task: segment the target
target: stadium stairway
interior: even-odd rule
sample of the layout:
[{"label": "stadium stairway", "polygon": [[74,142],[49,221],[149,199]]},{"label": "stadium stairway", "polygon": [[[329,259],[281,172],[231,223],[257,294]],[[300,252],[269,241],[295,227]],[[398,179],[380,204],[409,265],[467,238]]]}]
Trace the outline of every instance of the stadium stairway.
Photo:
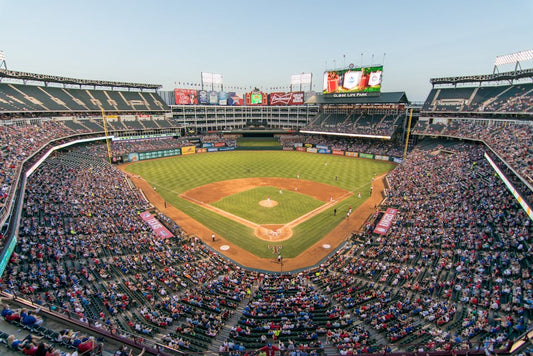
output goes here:
[{"label": "stadium stairway", "polygon": [[328,355],[335,355],[339,354],[339,352],[335,346],[335,345],[326,342],[326,338],[324,337],[320,337],[319,339],[321,343],[323,346],[323,354]]},{"label": "stadium stairway", "polygon": [[[248,298],[243,298],[237,306],[231,318],[225,323],[223,327],[217,335],[213,342],[209,345],[208,352],[218,354],[220,346],[224,344],[228,339],[232,328],[237,325],[239,320],[243,314],[245,306],[248,304],[249,300]],[[255,295],[257,288],[255,284],[251,289],[251,295]]]}]

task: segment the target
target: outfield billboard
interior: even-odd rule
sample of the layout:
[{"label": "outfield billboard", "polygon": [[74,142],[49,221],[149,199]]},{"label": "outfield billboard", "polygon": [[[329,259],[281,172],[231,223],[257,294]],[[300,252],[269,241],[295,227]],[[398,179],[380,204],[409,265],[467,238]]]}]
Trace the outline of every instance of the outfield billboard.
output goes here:
[{"label": "outfield billboard", "polygon": [[218,105],[218,92],[216,91],[210,91],[209,94],[209,104],[212,105]]},{"label": "outfield billboard", "polygon": [[198,92],[198,103],[201,105],[208,105],[209,103],[209,95],[207,91],[205,90],[201,90],[199,91]]},{"label": "outfield billboard", "polygon": [[381,88],[383,65],[378,66],[362,67],[357,67],[340,70],[324,71],[323,86],[323,94],[338,97],[350,97],[374,95],[379,95]]},{"label": "outfield billboard", "polygon": [[234,92],[228,92],[227,95],[227,105],[230,106],[242,106],[243,104],[243,99],[240,97]]},{"label": "outfield billboard", "polygon": [[174,92],[176,105],[194,105],[198,104],[197,92],[196,90],[188,89],[175,89]]},{"label": "outfield billboard", "polygon": [[265,93],[258,91],[254,91],[245,94],[245,105],[250,106],[255,106],[268,105],[268,95]]},{"label": "outfield billboard", "polygon": [[183,155],[187,155],[194,154],[195,152],[196,147],[194,146],[186,146],[181,148],[181,154]]},{"label": "outfield billboard", "polygon": [[224,106],[228,105],[227,95],[224,91],[220,91],[219,93],[218,91],[218,105]]},{"label": "outfield billboard", "polygon": [[299,91],[295,92],[287,92],[289,93],[281,92],[270,93],[270,102],[269,100],[271,106],[284,106],[299,105],[303,105],[305,101],[304,98],[304,91]]}]

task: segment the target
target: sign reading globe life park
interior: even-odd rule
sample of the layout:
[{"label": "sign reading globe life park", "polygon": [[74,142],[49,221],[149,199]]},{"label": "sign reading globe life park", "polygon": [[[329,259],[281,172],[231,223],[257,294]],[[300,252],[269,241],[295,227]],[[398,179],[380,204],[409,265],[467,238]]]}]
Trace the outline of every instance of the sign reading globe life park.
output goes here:
[{"label": "sign reading globe life park", "polygon": [[324,73],[323,90],[323,95],[337,98],[358,97],[379,96],[381,89],[382,76],[383,68],[382,64],[377,66],[361,67],[354,67],[346,69],[327,71]]}]

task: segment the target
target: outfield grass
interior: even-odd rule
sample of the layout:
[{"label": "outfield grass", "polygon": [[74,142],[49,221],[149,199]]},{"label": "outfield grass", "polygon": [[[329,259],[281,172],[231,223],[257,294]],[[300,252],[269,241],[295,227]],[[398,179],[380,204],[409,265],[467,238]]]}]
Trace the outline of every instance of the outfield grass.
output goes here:
[{"label": "outfield grass", "polygon": [[[355,210],[369,195],[369,189],[373,175],[380,175],[394,168],[393,163],[339,156],[280,151],[234,151],[173,157],[159,160],[143,161],[131,164],[126,168],[130,172],[140,175],[150,183],[166,201],[233,243],[261,257],[267,258],[272,257],[272,253],[268,248],[269,242],[254,237],[252,229],[178,197],[178,195],[192,188],[218,181],[252,177],[272,177],[295,178],[299,174],[300,178],[332,185],[354,192],[354,196],[338,203],[330,209],[319,214],[299,225],[293,231],[293,236],[282,243],[284,256],[288,258],[296,256],[312,244],[318,241],[346,218],[342,212],[347,211],[349,205]],[[335,207],[340,213],[333,217],[332,211]],[[357,199],[357,192],[361,192],[363,199]]]},{"label": "outfield grass", "polygon": [[[286,224],[307,213],[321,206],[325,203],[315,199],[307,195],[286,190],[282,190],[282,194],[279,193],[279,188],[264,186],[251,189],[240,193],[234,194],[211,204],[216,207],[255,223],[258,224]],[[268,198],[269,196],[272,201],[276,201],[278,205],[271,207],[259,206],[259,202]]]}]

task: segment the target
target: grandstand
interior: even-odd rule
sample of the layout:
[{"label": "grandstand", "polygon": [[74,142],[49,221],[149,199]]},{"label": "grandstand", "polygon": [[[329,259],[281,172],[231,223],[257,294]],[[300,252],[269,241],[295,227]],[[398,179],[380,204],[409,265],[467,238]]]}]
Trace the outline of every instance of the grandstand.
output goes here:
[{"label": "grandstand", "polygon": [[405,93],[398,92],[396,93],[383,93],[379,96],[364,98],[349,98],[345,99],[339,104],[337,99],[333,99],[325,97],[319,97],[316,103],[321,103],[321,109],[318,115],[301,130],[302,133],[341,133],[353,137],[364,137],[390,139],[395,135],[402,137],[406,123],[407,107],[408,101]]},{"label": "grandstand", "polygon": [[[521,198],[527,200],[529,207],[532,203],[533,173],[533,130],[533,84],[522,82],[526,79],[533,80],[531,69],[522,71],[482,76],[431,79],[434,86],[422,108],[418,122],[412,132],[421,137],[427,136],[457,138],[482,141],[495,157],[502,169],[509,170],[508,179],[514,182],[514,187],[519,191]],[[440,88],[451,84],[455,86]],[[502,86],[502,80],[507,81]],[[460,83],[462,87],[456,87]]]},{"label": "grandstand", "polygon": [[[67,328],[105,340],[104,353],[110,354],[122,345],[151,354],[241,354],[254,351],[270,342],[289,353],[328,354],[484,354],[486,349],[512,355],[530,346],[533,299],[531,283],[531,215],[523,205],[531,207],[532,137],[531,85],[523,83],[481,87],[433,88],[422,107],[408,155],[402,160],[409,103],[404,93],[384,93],[380,96],[333,100],[317,95],[311,105],[279,107],[233,107],[198,105],[166,106],[156,91],[158,85],[89,81],[0,70],[0,75],[11,80],[54,82],[62,87],[0,82],[2,221],[2,291],[10,308],[37,309],[45,321],[31,331],[68,350],[76,350],[72,340],[58,340],[60,330]],[[389,174],[385,200],[373,216],[321,265],[294,274],[247,270],[212,250],[206,242],[184,232],[177,223],[152,207],[117,168],[107,161],[101,110],[108,126],[114,161],[124,161],[130,153],[152,153],[217,142],[233,148],[237,137],[247,130],[279,135],[284,149],[322,145],[331,150],[350,151],[392,157],[401,164]],[[176,237],[159,240],[137,215],[147,210]],[[373,231],[389,208],[399,212],[386,236]],[[22,322],[1,320],[4,330],[19,330]],[[513,343],[524,339],[524,347],[510,353]],[[1,332],[0,341],[8,342],[8,332]],[[448,85],[449,77],[431,81]]]}]

